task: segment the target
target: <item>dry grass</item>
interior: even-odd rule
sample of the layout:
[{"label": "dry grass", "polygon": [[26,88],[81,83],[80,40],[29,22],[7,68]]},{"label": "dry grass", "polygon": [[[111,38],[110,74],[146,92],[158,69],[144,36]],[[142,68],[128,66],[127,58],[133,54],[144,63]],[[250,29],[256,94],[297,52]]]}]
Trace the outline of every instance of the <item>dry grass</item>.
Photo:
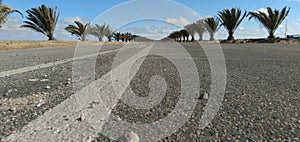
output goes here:
[{"label": "dry grass", "polygon": [[[84,46],[98,46],[103,43],[94,41],[86,41],[82,42],[74,41],[0,41],[0,50],[13,50],[22,49],[35,48],[52,47],[76,47],[77,45]],[[117,43],[114,42],[110,43],[104,43],[105,44],[123,44],[121,43]]]},{"label": "dry grass", "polygon": [[[102,44],[108,45],[109,44],[124,44],[126,43],[114,42],[106,42],[102,43],[95,41],[86,41],[82,42],[74,41],[0,41],[0,50],[14,50],[23,49],[36,48],[51,47],[55,48],[56,47],[67,47],[86,46],[98,46]],[[258,39],[252,40],[254,39],[251,39],[247,40],[236,40],[232,43],[268,43],[263,39]],[[289,44],[300,44],[300,41],[298,40],[292,40],[282,39],[278,42],[274,42],[272,43]],[[222,44],[222,41],[213,41],[216,42],[221,42]]]}]

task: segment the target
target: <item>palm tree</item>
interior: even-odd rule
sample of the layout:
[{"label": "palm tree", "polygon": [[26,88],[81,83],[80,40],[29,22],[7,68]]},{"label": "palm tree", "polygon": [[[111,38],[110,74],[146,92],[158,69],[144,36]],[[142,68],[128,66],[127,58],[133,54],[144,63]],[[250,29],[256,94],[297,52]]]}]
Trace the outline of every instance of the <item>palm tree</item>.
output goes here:
[{"label": "palm tree", "polygon": [[205,22],[205,24],[207,28],[206,28],[210,35],[210,40],[214,40],[214,36],[215,34],[219,29],[220,28],[218,19],[217,18],[209,17],[204,20]]},{"label": "palm tree", "polygon": [[113,37],[118,43],[121,39],[121,34],[122,33],[118,32],[113,34]]},{"label": "palm tree", "polygon": [[199,36],[199,41],[202,41],[203,40],[203,36],[206,30],[205,25],[203,20],[199,20],[194,24],[196,24],[197,30],[196,30]]},{"label": "palm tree", "polygon": [[105,31],[105,35],[107,38],[109,43],[110,42],[112,41],[112,38],[114,31],[111,27],[110,28],[108,24],[105,29],[106,33]]},{"label": "palm tree", "polygon": [[191,23],[193,24],[190,24],[184,27],[189,33],[190,34],[192,38],[191,40],[192,42],[196,39],[194,38],[196,33],[197,33],[197,25],[195,23]]},{"label": "palm tree", "polygon": [[136,38],[140,37],[137,35],[132,35],[132,38],[133,42],[136,42]]},{"label": "palm tree", "polygon": [[107,26],[109,26],[105,24],[101,25],[96,24],[95,27],[94,26],[91,30],[91,34],[98,38],[98,39],[101,43],[103,40],[104,35],[105,37],[107,30]]},{"label": "palm tree", "polygon": [[167,38],[177,41],[177,37],[174,33],[173,31]]},{"label": "palm tree", "polygon": [[30,9],[32,10],[28,10],[25,12],[29,15],[26,18],[29,20],[24,22],[25,24],[20,27],[23,27],[28,28],[35,31],[39,32],[47,36],[48,38],[48,40],[55,40],[54,36],[54,33],[59,16],[59,12],[57,12],[57,7],[53,8],[48,7],[44,5],[39,6],[41,7],[35,8]]},{"label": "palm tree", "polygon": [[274,34],[276,30],[277,30],[279,26],[284,20],[287,17],[290,10],[290,8],[284,7],[281,11],[277,10],[278,9],[273,10],[269,7],[267,7],[267,13],[261,12],[263,11],[253,12],[249,12],[248,16],[249,15],[250,15],[249,20],[253,18],[254,18],[257,20],[265,27],[269,34],[268,39],[273,39],[275,38]]},{"label": "palm tree", "polygon": [[81,41],[86,41],[86,37],[87,35],[92,33],[92,29],[90,23],[86,23],[85,25],[78,21],[74,21],[76,25],[69,25],[64,29],[69,32],[73,35],[76,34],[74,35],[78,36]]},{"label": "palm tree", "polygon": [[132,38],[132,34],[128,32],[125,34],[125,41],[127,42],[131,42]]},{"label": "palm tree", "polygon": [[8,15],[14,12],[15,12],[19,13],[23,18],[23,14],[19,11],[14,9],[7,5],[2,5],[2,0],[0,0],[0,28],[4,25],[7,19]]},{"label": "palm tree", "polygon": [[227,30],[229,35],[227,39],[228,40],[234,40],[234,39],[233,35],[235,31],[245,17],[246,17],[247,13],[246,10],[243,15],[240,9],[232,8],[231,10],[227,9],[225,9],[221,11],[218,12],[219,20],[221,22],[221,26],[224,26]]},{"label": "palm tree", "polygon": [[183,29],[179,31],[181,34],[183,38],[183,42],[188,42],[189,38],[188,40],[189,36],[189,32],[184,29]]},{"label": "palm tree", "polygon": [[182,33],[178,31],[177,31],[175,32],[174,33],[175,37],[176,35],[177,42],[181,42],[182,40]]}]

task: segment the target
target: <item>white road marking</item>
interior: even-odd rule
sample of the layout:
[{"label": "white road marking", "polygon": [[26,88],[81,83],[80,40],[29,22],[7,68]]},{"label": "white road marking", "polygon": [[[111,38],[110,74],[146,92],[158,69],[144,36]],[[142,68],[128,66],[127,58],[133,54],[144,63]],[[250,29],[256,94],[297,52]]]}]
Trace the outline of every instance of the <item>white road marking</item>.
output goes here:
[{"label": "white road marking", "polygon": [[33,66],[25,67],[17,69],[10,70],[6,71],[0,72],[0,78],[3,77],[7,77],[12,75],[24,73],[30,71],[32,71],[40,69],[54,66],[62,64],[75,60],[83,59],[99,55],[101,55],[118,51],[121,49],[117,49],[115,50],[105,51],[103,52],[87,55],[74,58],[71,58],[58,61],[54,62],[50,62],[45,64],[41,64]]},{"label": "white road marking", "polygon": [[[18,142],[41,141],[53,142],[60,141],[90,141],[98,135],[98,131],[94,129],[88,121],[81,122],[76,119],[82,116],[82,111],[79,107],[75,97],[76,95],[80,96],[89,95],[90,97],[91,90],[97,87],[100,91],[101,99],[103,99],[108,107],[109,111],[105,114],[104,119],[107,119],[108,115],[111,113],[111,109],[115,106],[121,96],[118,94],[114,94],[114,89],[112,85],[112,74],[121,70],[125,68],[131,63],[135,61],[134,59],[141,57],[145,53],[139,54],[138,54],[129,59],[103,76],[87,86],[80,91],[73,95],[68,99],[53,108],[29,123],[28,125],[24,126],[20,132],[10,135],[2,141],[13,142]],[[132,69],[134,73],[130,75],[130,78],[135,76],[135,74],[138,70],[142,62],[139,59],[138,63],[133,66]],[[106,120],[102,120],[104,121],[99,125],[101,126],[105,124]],[[147,52],[147,50],[143,52]],[[68,120],[64,119],[68,118]]]}]

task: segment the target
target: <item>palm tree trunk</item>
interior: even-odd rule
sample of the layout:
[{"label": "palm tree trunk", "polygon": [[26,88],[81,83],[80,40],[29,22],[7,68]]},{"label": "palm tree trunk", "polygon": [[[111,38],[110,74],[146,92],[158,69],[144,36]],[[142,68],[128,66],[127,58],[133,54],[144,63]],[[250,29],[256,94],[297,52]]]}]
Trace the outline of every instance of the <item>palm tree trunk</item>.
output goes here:
[{"label": "palm tree trunk", "polygon": [[81,35],[81,41],[86,41],[86,39],[85,35]]},{"label": "palm tree trunk", "polygon": [[199,41],[203,41],[203,36],[204,32],[203,31],[199,31],[198,33],[199,37]]},{"label": "palm tree trunk", "polygon": [[54,34],[50,34],[49,36],[48,34],[48,40],[56,40],[54,36],[52,35]]},{"label": "palm tree trunk", "polygon": [[228,41],[233,40],[234,40],[234,37],[233,36],[234,32],[230,31],[228,33],[229,35],[227,39]]},{"label": "palm tree trunk", "polygon": [[213,41],[214,39],[214,33],[210,33],[210,40]]},{"label": "palm tree trunk", "polygon": [[192,37],[191,42],[194,42],[195,39],[193,34]]},{"label": "palm tree trunk", "polygon": [[275,39],[275,37],[274,33],[270,32],[268,38],[269,39]]},{"label": "palm tree trunk", "polygon": [[199,41],[203,41],[203,35],[199,35]]}]

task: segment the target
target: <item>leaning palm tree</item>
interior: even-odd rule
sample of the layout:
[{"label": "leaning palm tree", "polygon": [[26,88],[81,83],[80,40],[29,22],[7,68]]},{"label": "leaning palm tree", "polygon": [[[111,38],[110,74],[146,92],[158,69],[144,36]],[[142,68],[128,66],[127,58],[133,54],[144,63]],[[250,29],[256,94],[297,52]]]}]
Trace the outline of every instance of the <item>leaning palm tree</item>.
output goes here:
[{"label": "leaning palm tree", "polygon": [[243,15],[241,11],[239,8],[232,8],[231,10],[227,9],[225,9],[221,11],[218,12],[219,20],[221,22],[221,26],[224,26],[227,31],[229,35],[227,39],[228,40],[234,40],[234,36],[233,35],[236,30],[241,23],[244,18],[245,18],[247,14],[246,10]]},{"label": "leaning palm tree", "polygon": [[105,24],[101,25],[96,24],[95,27],[92,28],[91,34],[98,38],[98,39],[101,43],[103,40],[103,38],[106,34],[107,30],[106,27],[109,26]]},{"label": "leaning palm tree", "polygon": [[2,5],[2,0],[0,0],[0,28],[4,25],[7,19],[8,15],[14,12],[15,12],[19,13],[23,18],[23,14],[19,11],[14,9],[7,5]]},{"label": "leaning palm tree", "polygon": [[205,24],[203,20],[199,20],[194,24],[196,24],[197,30],[196,30],[198,34],[199,38],[199,41],[202,41],[203,40],[203,36],[206,30]]},{"label": "leaning palm tree", "polygon": [[220,28],[218,19],[217,18],[209,17],[204,20],[205,22],[206,28],[210,35],[210,40],[214,40],[214,36],[215,34],[219,29]]},{"label": "leaning palm tree", "polygon": [[194,38],[196,33],[197,33],[197,25],[195,23],[191,23],[193,24],[190,24],[184,27],[188,32],[191,36],[192,38],[191,40],[192,42],[196,39]]},{"label": "leaning palm tree", "polygon": [[253,18],[254,18],[257,20],[265,27],[269,34],[268,39],[273,39],[275,38],[274,34],[276,30],[277,30],[280,25],[288,15],[290,8],[284,7],[281,11],[277,10],[278,9],[273,10],[269,7],[267,7],[267,13],[261,12],[263,11],[253,12],[249,12],[248,16],[249,15],[250,15],[249,20]]},{"label": "leaning palm tree", "polygon": [[32,10],[28,10],[25,12],[29,15],[26,18],[29,20],[24,22],[25,24],[20,27],[23,27],[28,28],[35,31],[39,32],[47,36],[48,38],[48,40],[55,40],[54,36],[54,33],[59,16],[59,12],[57,12],[57,7],[53,8],[48,7],[44,5],[39,6],[41,7],[35,8],[30,9]]},{"label": "leaning palm tree", "polygon": [[90,23],[82,24],[82,23],[78,21],[74,21],[76,25],[69,25],[64,29],[69,32],[73,35],[75,35],[82,41],[86,41],[86,37],[87,35],[92,33],[92,29],[90,25]]}]

